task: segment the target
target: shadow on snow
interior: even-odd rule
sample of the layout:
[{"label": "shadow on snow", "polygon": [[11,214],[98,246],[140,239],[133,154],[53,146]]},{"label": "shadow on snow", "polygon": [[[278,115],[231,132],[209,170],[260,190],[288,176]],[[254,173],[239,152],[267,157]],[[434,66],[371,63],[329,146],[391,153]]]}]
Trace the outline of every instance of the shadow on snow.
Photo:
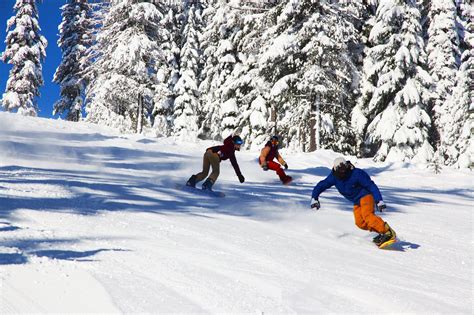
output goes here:
[{"label": "shadow on snow", "polygon": [[122,249],[108,249],[104,248],[100,249],[80,251],[75,250],[51,249],[38,249],[42,247],[63,246],[73,244],[85,239],[20,239],[18,240],[5,240],[0,242],[0,250],[3,248],[9,248],[14,253],[0,253],[0,265],[5,265],[24,264],[28,263],[29,258],[36,257],[46,257],[51,259],[75,261],[88,262],[97,260],[91,258],[100,252],[115,251],[129,251]]}]

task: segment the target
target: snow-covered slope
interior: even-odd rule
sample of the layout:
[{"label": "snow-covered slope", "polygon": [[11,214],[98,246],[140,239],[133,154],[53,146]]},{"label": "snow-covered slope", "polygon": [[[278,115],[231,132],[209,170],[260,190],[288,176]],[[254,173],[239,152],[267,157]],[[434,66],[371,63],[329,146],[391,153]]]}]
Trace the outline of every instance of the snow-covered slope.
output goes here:
[{"label": "snow-covered slope", "polygon": [[405,164],[377,164],[367,160],[350,159],[358,166],[366,169],[380,187],[389,210],[381,215],[398,233],[400,242],[394,251],[379,250],[371,242],[372,234],[358,229],[353,223],[352,206],[332,189],[321,196],[322,209],[316,212],[308,208],[313,185],[326,176],[336,154],[327,150],[302,155],[282,152],[290,167],[288,174],[296,178],[293,185],[282,187],[274,173],[261,171],[256,163],[257,151],[241,151],[236,154],[246,181],[240,185],[228,161],[223,162],[221,176],[214,188],[226,193],[226,198],[215,198],[178,190],[174,187],[199,170],[204,149],[216,142],[176,143],[171,139],[159,139],[120,135],[93,125],[24,117],[0,112],[0,313],[52,312],[249,313],[365,313],[472,314],[473,263],[472,176],[470,171],[445,169],[439,176],[420,166]]}]

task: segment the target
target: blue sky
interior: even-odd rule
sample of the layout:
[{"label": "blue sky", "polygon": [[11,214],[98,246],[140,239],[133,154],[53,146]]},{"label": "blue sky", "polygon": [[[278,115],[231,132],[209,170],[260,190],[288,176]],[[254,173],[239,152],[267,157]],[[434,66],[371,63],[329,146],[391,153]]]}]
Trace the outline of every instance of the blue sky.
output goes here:
[{"label": "blue sky", "polygon": [[[46,60],[43,64],[43,74],[45,85],[40,89],[41,97],[37,99],[40,111],[38,115],[42,117],[52,117],[52,111],[54,102],[59,98],[59,86],[52,82],[54,73],[60,62],[61,58],[61,52],[57,45],[58,35],[58,26],[61,21],[61,13],[60,8],[68,0],[44,0],[38,1],[39,17],[39,22],[42,30],[41,33],[48,41],[47,54]],[[17,0],[0,0],[0,50],[2,53],[5,49],[6,23],[9,18],[14,15],[13,6]],[[11,66],[0,61],[0,95],[4,93],[9,73]]]}]

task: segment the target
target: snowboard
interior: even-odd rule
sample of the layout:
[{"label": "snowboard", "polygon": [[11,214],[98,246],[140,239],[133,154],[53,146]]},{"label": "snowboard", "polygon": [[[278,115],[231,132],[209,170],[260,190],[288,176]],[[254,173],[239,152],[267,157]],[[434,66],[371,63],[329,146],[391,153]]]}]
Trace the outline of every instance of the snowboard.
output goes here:
[{"label": "snowboard", "polygon": [[176,184],[176,188],[180,190],[187,191],[198,194],[206,195],[214,197],[225,197],[225,193],[220,191],[210,190],[204,190],[183,184]]},{"label": "snowboard", "polygon": [[379,249],[391,249],[394,243],[395,244],[397,241],[396,237],[395,239],[389,240],[379,245],[378,244]]}]

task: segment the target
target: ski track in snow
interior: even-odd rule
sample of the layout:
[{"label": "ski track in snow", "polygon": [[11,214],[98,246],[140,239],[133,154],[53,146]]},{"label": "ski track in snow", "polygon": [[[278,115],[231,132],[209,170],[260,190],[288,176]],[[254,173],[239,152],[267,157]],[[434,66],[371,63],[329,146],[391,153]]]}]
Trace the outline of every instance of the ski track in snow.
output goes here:
[{"label": "ski track in snow", "polygon": [[388,206],[388,211],[380,215],[397,231],[400,241],[393,250],[379,250],[371,242],[373,234],[358,229],[353,222],[352,206],[332,189],[321,195],[322,210],[309,210],[310,195],[315,184],[326,176],[336,154],[329,151],[291,154],[281,151],[291,168],[287,172],[296,178],[291,186],[280,185],[275,172],[262,172],[256,163],[257,151],[241,151],[236,155],[247,182],[240,184],[228,161],[224,161],[216,189],[226,193],[226,198],[217,198],[175,189],[176,183],[184,183],[191,174],[200,170],[203,151],[216,142],[177,143],[172,139],[157,139],[134,135],[124,136],[107,129],[83,123],[71,123],[0,113],[0,254],[0,313],[266,313],[363,313],[472,314],[473,259],[472,176],[470,171],[445,168],[439,176],[420,165],[374,163],[370,160],[350,158],[357,166],[366,169],[378,185]]}]

